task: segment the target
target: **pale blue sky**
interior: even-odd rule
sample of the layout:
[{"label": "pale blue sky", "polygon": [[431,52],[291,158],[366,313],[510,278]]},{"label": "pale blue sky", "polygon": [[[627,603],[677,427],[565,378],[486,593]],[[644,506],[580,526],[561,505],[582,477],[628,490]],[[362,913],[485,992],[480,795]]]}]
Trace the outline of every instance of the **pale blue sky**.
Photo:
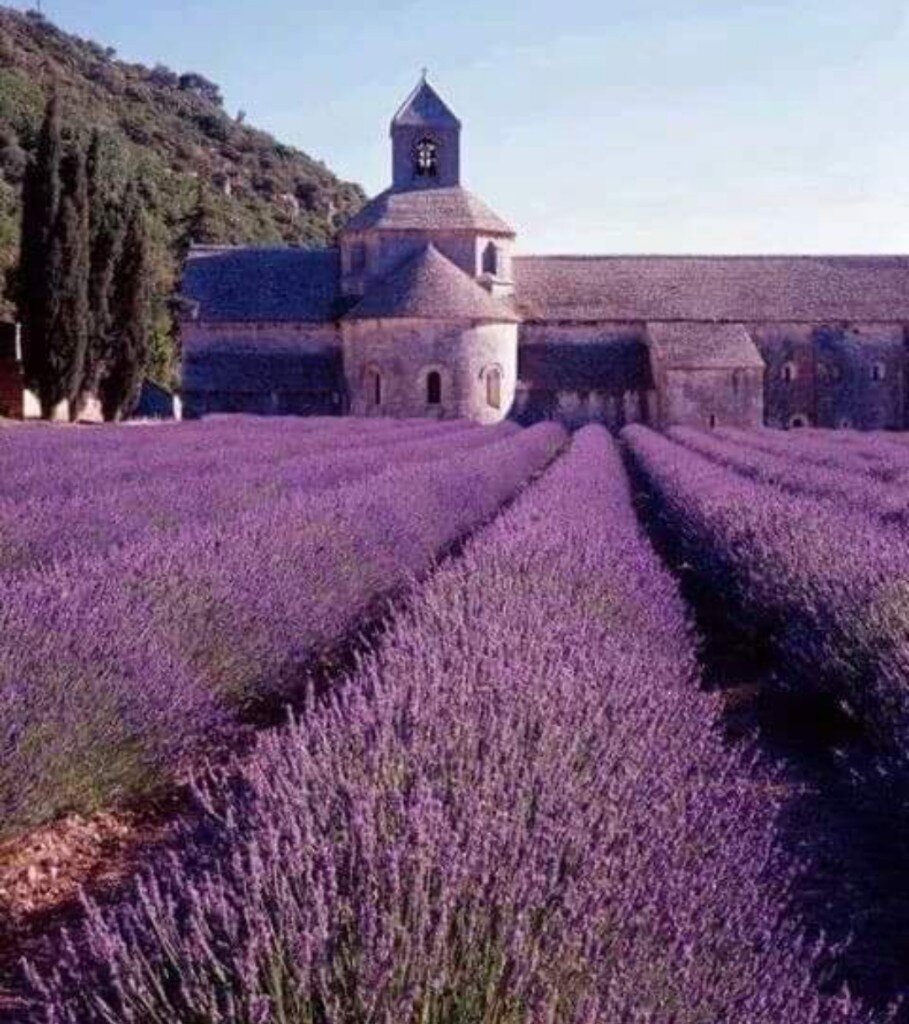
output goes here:
[{"label": "pale blue sky", "polygon": [[538,5],[531,0],[339,2],[299,0],[156,0],[149,4],[112,0],[44,0],[45,13],[65,28],[116,47],[123,58],[199,71],[221,84],[229,111],[245,108],[249,121],[306,150],[374,194],[389,178],[387,122],[426,64],[433,83],[463,121],[463,181],[516,227],[523,252],[909,252],[909,3],[886,0],[795,0],[739,4],[720,0],[565,0]]}]

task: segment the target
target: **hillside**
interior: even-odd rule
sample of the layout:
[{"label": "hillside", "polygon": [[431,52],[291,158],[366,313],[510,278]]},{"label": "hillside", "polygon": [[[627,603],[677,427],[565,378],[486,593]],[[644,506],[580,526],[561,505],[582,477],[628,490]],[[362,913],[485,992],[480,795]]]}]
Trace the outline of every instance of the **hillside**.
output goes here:
[{"label": "hillside", "polygon": [[[198,241],[313,244],[327,243],[345,220],[363,204],[364,196],[360,186],[339,180],[324,164],[244,123],[244,114],[227,114],[218,87],[196,71],[178,73],[160,64],[151,68],[118,60],[113,49],[67,34],[34,11],[25,14],[0,5],[0,275],[15,263],[20,209],[19,192],[27,156],[34,143],[49,90],[54,83],[60,90],[66,126],[73,132],[86,132],[98,125],[122,142],[143,172],[157,246],[156,289],[159,299],[161,344],[167,348],[166,300],[177,272],[179,242],[203,189],[204,231]],[[0,297],[0,318],[13,312],[10,303]]]}]

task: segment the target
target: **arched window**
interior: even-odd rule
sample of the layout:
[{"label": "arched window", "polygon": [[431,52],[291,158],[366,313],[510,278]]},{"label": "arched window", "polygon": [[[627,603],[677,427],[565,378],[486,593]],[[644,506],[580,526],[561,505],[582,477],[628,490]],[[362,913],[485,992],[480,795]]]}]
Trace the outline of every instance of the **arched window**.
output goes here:
[{"label": "arched window", "polygon": [[432,138],[424,137],[417,142],[414,151],[414,172],[417,177],[435,177],[438,173],[438,145]]},{"label": "arched window", "polygon": [[880,382],[884,380],[886,375],[886,365],[882,362],[874,362],[870,368],[871,376],[871,380],[874,382]]},{"label": "arched window", "polygon": [[486,396],[487,404],[492,408],[497,409],[501,409],[501,393],[502,373],[500,368],[496,366],[491,366],[485,371],[486,389]]},{"label": "arched window", "polygon": [[795,363],[791,361],[784,363],[781,373],[782,380],[787,383],[791,383],[796,379],[797,373],[797,367]]},{"label": "arched window", "polygon": [[426,377],[426,402],[430,405],[437,405],[441,403],[441,374],[437,371],[433,370],[428,373]]},{"label": "arched window", "polygon": [[708,418],[708,427],[711,429],[715,429],[718,425],[718,419],[715,413],[711,413]]},{"label": "arched window", "polygon": [[500,269],[499,248],[495,243],[490,241],[486,246],[483,252],[482,263],[482,272],[494,276],[499,276]]},{"label": "arched window", "polygon": [[803,428],[809,426],[809,418],[806,414],[798,413],[790,417],[789,424],[789,428]]}]

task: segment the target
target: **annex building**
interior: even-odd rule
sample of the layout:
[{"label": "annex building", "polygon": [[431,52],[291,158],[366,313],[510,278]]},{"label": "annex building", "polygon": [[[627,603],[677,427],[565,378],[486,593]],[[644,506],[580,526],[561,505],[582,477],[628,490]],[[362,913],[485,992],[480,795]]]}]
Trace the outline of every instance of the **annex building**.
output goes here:
[{"label": "annex building", "polygon": [[335,249],[193,247],[182,282],[183,408],[187,417],[217,412],[465,417],[491,423],[510,415],[526,422],[549,417],[574,425],[595,420],[614,428],[636,420],[654,425],[903,428],[908,420],[905,374],[909,314],[909,257],[584,256],[521,255],[514,229],[460,183],[461,125],[424,76],[391,121],[392,184],[346,223]]}]

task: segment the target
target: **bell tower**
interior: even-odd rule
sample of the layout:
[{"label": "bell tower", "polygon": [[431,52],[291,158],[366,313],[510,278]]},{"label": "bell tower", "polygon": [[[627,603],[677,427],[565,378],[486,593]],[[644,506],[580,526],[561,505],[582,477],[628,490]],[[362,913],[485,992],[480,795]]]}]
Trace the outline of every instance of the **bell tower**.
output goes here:
[{"label": "bell tower", "polygon": [[420,81],[393,117],[390,128],[392,143],[392,191],[398,192],[418,189],[456,186],[460,184],[460,134],[461,124],[428,82],[425,70]]}]

